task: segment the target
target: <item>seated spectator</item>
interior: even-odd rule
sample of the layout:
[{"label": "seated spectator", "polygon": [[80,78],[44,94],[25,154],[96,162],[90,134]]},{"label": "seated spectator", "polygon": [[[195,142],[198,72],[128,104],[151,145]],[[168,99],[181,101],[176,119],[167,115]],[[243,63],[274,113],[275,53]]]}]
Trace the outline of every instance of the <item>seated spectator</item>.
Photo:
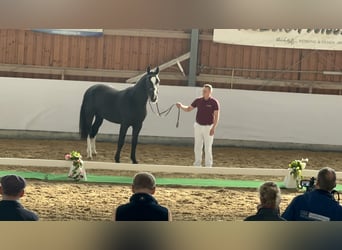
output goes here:
[{"label": "seated spectator", "polygon": [[316,187],[313,191],[307,192],[294,198],[282,215],[286,220],[295,221],[342,221],[342,206],[333,198],[332,192],[336,186],[336,174],[334,169],[326,167],[321,169],[318,174],[317,179]]},{"label": "seated spectator", "polygon": [[171,221],[171,212],[167,208],[160,205],[153,196],[155,192],[156,188],[156,182],[155,178],[151,173],[142,172],[135,175],[133,180],[132,189],[133,194],[130,199],[129,203],[119,206],[114,213],[114,220],[119,221]]},{"label": "seated spectator", "polygon": [[20,204],[19,199],[23,196],[25,192],[26,182],[22,177],[15,175],[6,175],[1,178],[0,194],[2,195],[2,199],[0,202],[0,221],[38,221],[38,216],[34,213],[26,209]]},{"label": "seated spectator", "polygon": [[262,185],[261,185],[259,189],[260,203],[257,208],[258,210],[256,214],[257,215],[253,215],[246,218],[245,221],[284,221],[284,218],[280,217],[279,210],[279,206],[281,199],[281,195],[280,190],[276,183],[272,182],[267,182]]}]

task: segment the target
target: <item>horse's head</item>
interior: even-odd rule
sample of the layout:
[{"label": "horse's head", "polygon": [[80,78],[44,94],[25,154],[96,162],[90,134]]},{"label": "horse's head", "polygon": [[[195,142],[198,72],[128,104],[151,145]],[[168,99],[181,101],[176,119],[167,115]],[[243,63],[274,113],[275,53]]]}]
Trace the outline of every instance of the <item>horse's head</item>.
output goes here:
[{"label": "horse's head", "polygon": [[146,80],[146,84],[149,100],[154,103],[157,102],[158,98],[158,94],[159,84],[160,80],[158,75],[159,73],[159,67],[157,67],[155,71],[151,71],[150,67],[148,67],[147,70]]}]

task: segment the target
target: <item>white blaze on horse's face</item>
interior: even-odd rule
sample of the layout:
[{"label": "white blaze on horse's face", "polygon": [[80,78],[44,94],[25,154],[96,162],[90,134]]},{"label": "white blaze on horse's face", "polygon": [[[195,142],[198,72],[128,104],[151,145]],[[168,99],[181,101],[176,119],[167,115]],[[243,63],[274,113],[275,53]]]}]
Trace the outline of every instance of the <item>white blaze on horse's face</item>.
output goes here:
[{"label": "white blaze on horse's face", "polygon": [[158,98],[158,89],[160,80],[158,76],[159,75],[153,75],[155,76],[151,76],[150,80],[153,86],[152,88],[153,92],[153,95],[150,96],[151,101],[153,102],[157,102]]}]

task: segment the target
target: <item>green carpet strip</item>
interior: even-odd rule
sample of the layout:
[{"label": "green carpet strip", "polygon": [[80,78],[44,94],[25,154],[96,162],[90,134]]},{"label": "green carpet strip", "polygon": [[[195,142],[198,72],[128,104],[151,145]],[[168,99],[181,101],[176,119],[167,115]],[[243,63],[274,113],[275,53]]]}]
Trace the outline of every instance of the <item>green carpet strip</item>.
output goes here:
[{"label": "green carpet strip", "polygon": [[[214,179],[187,178],[186,178],[157,178],[157,184],[167,186],[179,186],[202,187],[209,187],[232,188],[258,188],[265,181],[243,180],[236,180]],[[38,172],[7,171],[0,171],[0,177],[5,175],[12,174],[16,174],[21,176],[27,179],[33,179],[47,181],[59,181],[75,183],[101,183],[124,184],[132,184],[132,177],[120,176],[111,176],[95,175],[87,174],[87,182],[83,181],[77,182],[67,177],[67,174],[50,174]],[[280,188],[285,188],[284,184],[281,182],[276,182]],[[336,190],[342,191],[342,185],[337,185]]]}]

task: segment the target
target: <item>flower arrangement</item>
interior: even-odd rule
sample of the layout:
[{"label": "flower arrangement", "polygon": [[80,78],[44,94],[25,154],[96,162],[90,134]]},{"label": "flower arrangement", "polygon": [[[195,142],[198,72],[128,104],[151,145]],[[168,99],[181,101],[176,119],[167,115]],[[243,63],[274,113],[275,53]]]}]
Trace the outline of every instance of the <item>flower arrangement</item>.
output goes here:
[{"label": "flower arrangement", "polygon": [[306,159],[299,160],[295,160],[290,163],[289,166],[290,171],[290,175],[292,175],[294,179],[296,179],[298,183],[302,178],[302,172],[305,168],[308,161],[307,157]]},{"label": "flower arrangement", "polygon": [[65,155],[65,160],[69,160],[72,161],[72,165],[69,172],[68,177],[74,179],[75,181],[86,180],[86,173],[85,169],[83,165],[84,163],[82,159],[82,155],[79,152],[75,151],[71,151],[71,152]]}]

